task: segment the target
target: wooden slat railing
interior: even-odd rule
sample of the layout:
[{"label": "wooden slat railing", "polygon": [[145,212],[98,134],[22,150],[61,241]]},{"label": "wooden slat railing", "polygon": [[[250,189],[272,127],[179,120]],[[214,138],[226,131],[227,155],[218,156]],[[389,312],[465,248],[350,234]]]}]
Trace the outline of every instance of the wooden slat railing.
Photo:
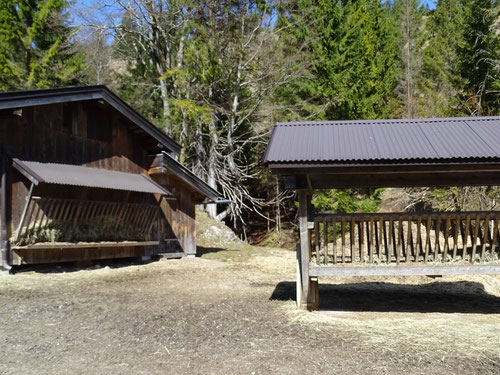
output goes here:
[{"label": "wooden slat railing", "polygon": [[421,263],[482,262],[499,260],[498,245],[500,212],[492,211],[488,212],[452,212],[419,214],[407,213],[341,214],[317,214],[314,218],[314,229],[309,229],[311,261],[317,265],[327,265],[341,263],[371,263],[404,264]]},{"label": "wooden slat railing", "polygon": [[[32,198],[28,204],[14,236],[14,244],[36,234],[43,228],[55,228],[62,226],[69,231],[73,231],[79,226],[99,226],[99,232],[120,232],[126,239],[130,231],[130,238],[137,237],[148,239],[153,227],[161,225],[162,216],[158,205],[152,204],[79,200],[48,198]],[[103,239],[94,238],[95,242]]]}]

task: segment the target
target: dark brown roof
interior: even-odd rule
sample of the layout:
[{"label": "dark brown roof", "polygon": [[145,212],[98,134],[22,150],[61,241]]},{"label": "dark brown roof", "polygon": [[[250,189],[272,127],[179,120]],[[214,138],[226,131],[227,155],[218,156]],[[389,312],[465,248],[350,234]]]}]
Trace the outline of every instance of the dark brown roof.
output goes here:
[{"label": "dark brown roof", "polygon": [[189,169],[182,164],[167,153],[163,152],[157,156],[152,166],[157,167],[164,168],[175,175],[190,186],[195,190],[209,199],[213,202],[218,203],[216,202],[224,201],[222,195],[216,190],[211,187],[204,181],[196,175]]},{"label": "dark brown roof", "polygon": [[43,163],[38,162],[22,161],[18,159],[13,159],[13,166],[18,170],[32,182],[36,184],[43,183],[80,186],[87,187],[131,191],[167,195],[172,195],[169,191],[164,188],[145,175],[115,171],[105,169],[63,164]]},{"label": "dark brown roof", "polygon": [[142,129],[145,133],[152,137],[159,143],[166,147],[170,151],[179,154],[181,150],[181,146],[161,131],[153,124],[141,115],[105,86],[100,85],[94,86],[87,86],[47,89],[0,93],[0,109],[20,108],[41,105],[70,102],[89,100],[102,99],[127,118]]},{"label": "dark brown roof", "polygon": [[411,162],[433,162],[445,160],[500,160],[500,116],[488,117],[438,118],[390,120],[338,121],[293,122],[276,123],[263,161],[267,164],[342,164],[371,162],[376,163]]}]

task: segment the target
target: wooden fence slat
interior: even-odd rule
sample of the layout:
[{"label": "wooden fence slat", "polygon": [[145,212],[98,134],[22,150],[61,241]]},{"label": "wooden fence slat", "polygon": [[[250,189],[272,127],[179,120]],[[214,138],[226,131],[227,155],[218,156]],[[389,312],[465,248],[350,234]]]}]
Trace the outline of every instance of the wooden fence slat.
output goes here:
[{"label": "wooden fence slat", "polygon": [[396,262],[399,266],[402,251],[403,249],[403,240],[402,216],[400,216],[398,220],[398,230],[397,247],[396,258]]},{"label": "wooden fence slat", "polygon": [[500,216],[496,215],[494,217],[494,228],[492,238],[492,242],[490,250],[491,258],[492,259],[494,259],[495,252],[497,244],[498,232],[498,225],[499,217]]},{"label": "wooden fence slat", "polygon": [[481,251],[480,262],[483,262],[484,260],[485,253],[487,244],[489,241],[488,242],[489,233],[488,235],[490,222],[490,217],[488,214],[484,220],[484,233],[483,235],[484,237]]},{"label": "wooden fence slat", "polygon": [[319,242],[319,223],[315,223],[314,232],[314,240],[316,259],[316,264],[319,265],[320,263],[320,256],[319,251],[320,247]]},{"label": "wooden fence slat", "polygon": [[475,223],[474,227],[472,243],[472,248],[471,263],[474,263],[475,259],[476,249],[478,235],[480,223],[480,220],[478,214],[475,219]]},{"label": "wooden fence slat", "polygon": [[333,261],[335,265],[337,262],[337,225],[336,220],[333,220],[332,226],[333,234]]},{"label": "wooden fence slat", "polygon": [[446,262],[447,260],[447,255],[449,248],[449,231],[451,224],[451,218],[449,215],[446,217],[445,224],[444,238],[445,242],[443,252],[443,260],[441,261]]},{"label": "wooden fence slat", "polygon": [[462,260],[465,260],[467,253],[468,244],[468,240],[470,225],[470,215],[466,215],[466,219],[464,235],[463,245]]},{"label": "wooden fence slat", "polygon": [[354,229],[355,227],[354,222],[354,218],[352,218],[350,224],[350,240],[351,258],[351,262],[352,264],[355,260],[354,255]]},{"label": "wooden fence slat", "polygon": [[387,256],[387,263],[391,263],[392,259],[393,250],[394,228],[394,221],[392,217],[390,217],[389,224],[389,242]]},{"label": "wooden fence slat", "polygon": [[324,239],[324,264],[328,264],[328,224],[326,220],[323,221]]},{"label": "wooden fence slat", "polygon": [[422,238],[421,233],[422,217],[418,215],[417,220],[417,236],[414,255],[415,256],[414,261],[416,264],[419,260],[419,255],[422,250]]},{"label": "wooden fence slat", "polygon": [[345,218],[342,218],[341,221],[341,234],[342,252],[342,263],[345,263]]},{"label": "wooden fence slat", "polygon": [[362,221],[359,221],[357,227],[358,225],[358,234],[359,252],[360,256],[359,261],[361,262],[363,261],[364,251],[364,227]]},{"label": "wooden fence slat", "polygon": [[452,261],[455,261],[457,255],[458,245],[458,239],[459,235],[460,223],[461,221],[459,217],[457,216],[456,220],[455,218],[454,233],[454,245],[453,250]]},{"label": "wooden fence slat", "polygon": [[425,246],[424,263],[427,263],[428,261],[428,256],[430,251],[431,241],[431,240],[432,219],[430,215],[427,219],[426,230],[426,242]]},{"label": "wooden fence slat", "polygon": [[410,260],[412,250],[413,246],[412,224],[412,218],[413,217],[409,216],[407,222],[408,227],[407,230],[407,240],[406,255],[405,262],[409,262]]},{"label": "wooden fence slat", "polygon": [[369,249],[369,262],[371,263],[373,262],[374,248],[374,228],[375,226],[373,218],[370,219],[369,239],[368,243]]},{"label": "wooden fence slat", "polygon": [[438,255],[440,247],[439,236],[440,238],[441,220],[441,216],[438,216],[436,221],[435,232],[435,239],[434,258],[434,262],[437,262],[438,258]]}]

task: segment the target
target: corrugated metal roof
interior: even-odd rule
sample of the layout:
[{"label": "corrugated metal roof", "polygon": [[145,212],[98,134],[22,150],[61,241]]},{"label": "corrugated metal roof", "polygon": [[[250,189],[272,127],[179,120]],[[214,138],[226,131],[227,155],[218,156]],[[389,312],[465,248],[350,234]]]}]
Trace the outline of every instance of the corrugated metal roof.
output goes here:
[{"label": "corrugated metal roof", "polygon": [[500,159],[500,116],[492,117],[432,118],[422,119],[344,121],[323,121],[276,123],[264,159],[264,163],[338,163],[361,162],[433,161],[444,159]]},{"label": "corrugated metal roof", "polygon": [[34,183],[44,183],[68,185],[97,188],[131,191],[167,195],[172,195],[169,191],[165,189],[144,174],[137,174],[114,171],[100,168],[93,168],[81,166],[62,164],[44,163],[28,161],[22,161],[18,159],[13,159],[13,166]]},{"label": "corrugated metal roof", "polygon": [[153,162],[153,166],[157,166],[161,166],[167,168],[171,172],[184,181],[197,191],[205,196],[215,203],[223,200],[222,195],[216,190],[211,187],[204,181],[196,175],[189,169],[179,162],[166,152],[162,152],[162,153],[156,156],[162,161],[157,165]]}]

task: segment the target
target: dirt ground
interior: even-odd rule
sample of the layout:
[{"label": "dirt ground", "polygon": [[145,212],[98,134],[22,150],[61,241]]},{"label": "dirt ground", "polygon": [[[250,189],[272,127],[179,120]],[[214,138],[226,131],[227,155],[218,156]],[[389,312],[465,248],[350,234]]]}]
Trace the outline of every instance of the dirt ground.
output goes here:
[{"label": "dirt ground", "polygon": [[238,245],[234,250],[205,247],[200,249],[204,254],[201,258],[157,261],[146,264],[110,263],[107,267],[88,269],[45,267],[26,269],[14,275],[0,275],[0,344],[3,352],[0,370],[2,374],[356,374],[500,374],[500,276],[445,277],[437,280],[423,277],[405,278],[358,278],[320,279],[321,311],[312,313],[298,311],[295,307],[295,261],[294,252]]}]

